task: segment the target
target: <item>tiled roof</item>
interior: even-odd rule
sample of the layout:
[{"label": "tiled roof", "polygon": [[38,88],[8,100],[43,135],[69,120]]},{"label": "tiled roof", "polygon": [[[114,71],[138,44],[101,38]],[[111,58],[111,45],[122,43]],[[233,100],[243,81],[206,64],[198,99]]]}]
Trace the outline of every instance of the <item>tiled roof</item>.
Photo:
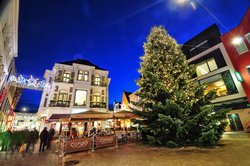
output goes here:
[{"label": "tiled roof", "polygon": [[106,70],[94,64],[87,60],[81,59],[75,59],[77,60],[73,60],[64,62],[59,62],[59,64],[72,65],[73,65],[73,63],[85,65],[92,66],[99,70]]}]

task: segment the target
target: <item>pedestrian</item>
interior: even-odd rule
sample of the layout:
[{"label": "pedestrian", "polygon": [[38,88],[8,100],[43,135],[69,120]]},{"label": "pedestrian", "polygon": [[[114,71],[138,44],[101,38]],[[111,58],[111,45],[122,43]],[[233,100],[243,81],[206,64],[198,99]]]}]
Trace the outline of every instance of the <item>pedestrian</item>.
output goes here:
[{"label": "pedestrian", "polygon": [[51,147],[51,143],[53,139],[54,133],[55,135],[55,131],[52,127],[49,131],[48,142],[47,149],[50,149]]},{"label": "pedestrian", "polygon": [[[36,142],[35,136],[35,132],[34,131],[30,131],[28,136],[26,150],[25,148],[25,153],[31,152],[30,153],[31,155],[34,150],[34,146]],[[30,152],[30,148],[31,146],[32,150]]]},{"label": "pedestrian", "polygon": [[40,133],[40,145],[39,152],[42,151],[44,151],[44,149],[47,144],[49,134],[47,130],[47,127],[44,127],[43,131]]}]

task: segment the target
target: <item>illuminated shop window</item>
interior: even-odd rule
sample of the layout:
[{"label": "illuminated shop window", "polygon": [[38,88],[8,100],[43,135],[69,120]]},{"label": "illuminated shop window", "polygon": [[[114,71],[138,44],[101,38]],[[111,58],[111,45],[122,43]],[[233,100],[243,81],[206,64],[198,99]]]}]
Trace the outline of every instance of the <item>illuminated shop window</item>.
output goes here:
[{"label": "illuminated shop window", "polygon": [[233,80],[231,75],[229,71],[226,71],[220,74],[215,75],[211,77],[205,78],[207,79],[200,80],[200,83],[206,83],[207,85],[207,89],[206,87],[205,94],[206,94],[211,91],[215,91],[217,97],[218,96],[224,96],[232,94],[238,93],[238,91]]},{"label": "illuminated shop window", "polygon": [[87,97],[87,91],[85,90],[76,90],[75,97],[74,105],[86,105]]},{"label": "illuminated shop window", "polygon": [[207,60],[202,62],[198,64],[197,64],[196,68],[196,72],[197,76],[205,75],[206,74],[217,69],[218,69],[218,67],[214,59],[214,58]]}]

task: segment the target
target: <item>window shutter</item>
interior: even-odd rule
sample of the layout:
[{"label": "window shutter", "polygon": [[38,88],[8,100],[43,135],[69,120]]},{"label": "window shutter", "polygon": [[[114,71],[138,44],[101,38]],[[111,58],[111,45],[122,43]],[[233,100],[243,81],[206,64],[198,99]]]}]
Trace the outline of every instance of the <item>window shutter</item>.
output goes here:
[{"label": "window shutter", "polygon": [[75,72],[72,72],[71,75],[71,79],[74,79]]},{"label": "window shutter", "polygon": [[105,80],[105,77],[103,75],[102,77],[102,81],[104,84]]},{"label": "window shutter", "polygon": [[47,98],[45,98],[44,105],[45,108],[47,105]]},{"label": "window shutter", "polygon": [[72,95],[73,94],[69,94],[69,101],[71,101]]},{"label": "window shutter", "polygon": [[55,86],[55,91],[57,92],[59,88],[59,86]]},{"label": "window shutter", "polygon": [[70,88],[69,92],[72,93],[73,91],[73,87],[70,87]]},{"label": "window shutter", "polygon": [[58,72],[58,76],[61,77],[62,75],[62,70],[59,70]]}]

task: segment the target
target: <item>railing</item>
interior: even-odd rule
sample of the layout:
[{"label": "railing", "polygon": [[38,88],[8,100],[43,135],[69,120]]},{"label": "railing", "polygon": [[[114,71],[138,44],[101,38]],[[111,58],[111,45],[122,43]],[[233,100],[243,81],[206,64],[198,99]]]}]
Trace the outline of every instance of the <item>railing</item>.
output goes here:
[{"label": "railing", "polygon": [[63,78],[64,77],[56,76],[54,81],[57,82],[61,82],[70,83],[74,83],[74,79],[72,78],[69,79],[69,81],[64,81]]},{"label": "railing", "polygon": [[70,105],[70,101],[64,101],[60,100],[56,101],[57,100],[51,100],[49,106],[52,107],[69,107]]},{"label": "railing", "polygon": [[106,103],[104,102],[90,102],[90,107],[93,108],[106,108]]},{"label": "railing", "polygon": [[94,86],[99,86],[106,87],[107,86],[106,82],[101,82],[91,81],[91,85]]}]

